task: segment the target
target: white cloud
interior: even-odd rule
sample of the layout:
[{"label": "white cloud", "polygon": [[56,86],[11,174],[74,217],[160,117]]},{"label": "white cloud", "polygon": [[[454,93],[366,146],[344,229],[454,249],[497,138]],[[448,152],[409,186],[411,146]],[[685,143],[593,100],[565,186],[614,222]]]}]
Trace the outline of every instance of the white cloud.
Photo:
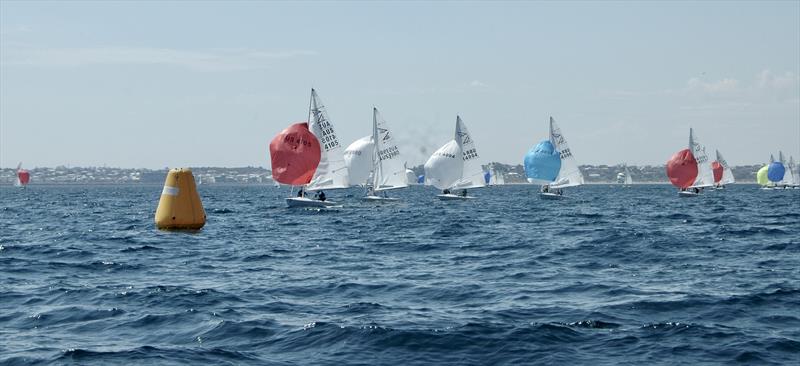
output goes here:
[{"label": "white cloud", "polygon": [[704,81],[695,77],[689,79],[687,83],[687,91],[699,91],[712,94],[715,93],[720,93],[737,91],[739,84],[738,80],[730,78],[726,78],[715,81]]},{"label": "white cloud", "polygon": [[797,75],[792,72],[786,72],[782,75],[774,75],[769,69],[765,69],[758,74],[756,84],[758,88],[765,89],[785,89],[794,87],[800,80]]},{"label": "white cloud", "polygon": [[488,85],[478,80],[474,80],[469,83],[469,86],[477,88],[483,87],[487,87]]},{"label": "white cloud", "polygon": [[315,51],[301,50],[268,51],[249,49],[215,49],[195,51],[165,48],[133,47],[58,48],[43,48],[27,46],[19,46],[4,49],[2,62],[6,65],[50,67],[72,67],[103,64],[165,65],[185,67],[197,71],[224,71],[265,68],[270,66],[272,62],[277,60],[316,55]]}]

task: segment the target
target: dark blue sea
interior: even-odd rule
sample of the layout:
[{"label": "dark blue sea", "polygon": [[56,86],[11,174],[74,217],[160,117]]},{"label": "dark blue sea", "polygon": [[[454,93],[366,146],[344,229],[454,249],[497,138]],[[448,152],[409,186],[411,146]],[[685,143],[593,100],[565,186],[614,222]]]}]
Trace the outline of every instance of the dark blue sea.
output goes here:
[{"label": "dark blue sea", "polygon": [[0,364],[21,365],[42,364],[389,365],[408,364],[465,365],[526,364],[607,365],[630,364],[798,364],[800,360],[800,191],[762,191],[751,185],[736,185],[695,198],[682,198],[668,185],[586,186],[569,190],[567,201],[540,201],[533,186],[501,186],[472,191],[479,198],[471,202],[438,202],[432,188],[416,187],[391,193],[405,201],[391,206],[360,203],[361,189],[327,193],[330,200],[345,202],[343,207],[324,210],[286,209],[284,201],[289,189],[266,186],[199,186],[209,222],[200,232],[170,232],[155,230],[153,219],[162,186],[35,186],[0,189]]}]

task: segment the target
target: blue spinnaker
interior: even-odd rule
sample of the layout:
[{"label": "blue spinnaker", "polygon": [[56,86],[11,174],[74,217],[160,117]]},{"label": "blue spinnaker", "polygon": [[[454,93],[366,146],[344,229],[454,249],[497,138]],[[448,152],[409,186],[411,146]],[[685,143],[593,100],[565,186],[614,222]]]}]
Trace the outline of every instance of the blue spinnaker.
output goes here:
[{"label": "blue spinnaker", "polygon": [[785,173],[785,169],[784,165],[780,162],[773,162],[769,164],[767,175],[768,179],[773,182],[780,182],[783,178]]},{"label": "blue spinnaker", "polygon": [[423,175],[419,175],[417,179],[417,183],[420,184],[424,184],[425,182],[425,176]]},{"label": "blue spinnaker", "polygon": [[527,178],[532,182],[547,184],[554,181],[558,175],[561,167],[561,163],[560,154],[549,140],[544,140],[528,151],[524,158],[524,166]]},{"label": "blue spinnaker", "polygon": [[485,171],[487,172],[484,172],[484,179],[486,184],[488,184],[490,183],[491,175],[489,171]]}]

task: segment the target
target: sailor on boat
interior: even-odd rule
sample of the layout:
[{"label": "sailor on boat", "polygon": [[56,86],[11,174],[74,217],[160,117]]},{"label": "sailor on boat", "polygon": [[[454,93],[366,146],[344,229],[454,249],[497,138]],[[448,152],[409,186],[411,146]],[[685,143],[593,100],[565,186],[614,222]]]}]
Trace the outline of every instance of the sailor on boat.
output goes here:
[{"label": "sailor on boat", "polygon": [[450,190],[448,189],[443,189],[443,194],[448,195],[446,194],[450,194]]},{"label": "sailor on boat", "polygon": [[305,193],[302,187],[298,190],[297,197],[304,197]]},{"label": "sailor on boat", "polygon": [[464,188],[461,192],[461,196],[464,197],[468,196],[467,195],[467,190],[465,189]]},{"label": "sailor on boat", "polygon": [[319,191],[314,197],[320,201],[325,201],[326,199],[325,193],[323,191]]}]

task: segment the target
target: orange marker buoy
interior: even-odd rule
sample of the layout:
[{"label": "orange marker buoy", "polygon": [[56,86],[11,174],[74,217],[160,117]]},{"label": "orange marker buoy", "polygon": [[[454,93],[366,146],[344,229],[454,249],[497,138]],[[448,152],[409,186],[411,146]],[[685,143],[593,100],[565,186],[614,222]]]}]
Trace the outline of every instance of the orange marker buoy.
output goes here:
[{"label": "orange marker buoy", "polygon": [[165,183],[155,215],[155,222],[158,229],[187,229],[196,230],[201,228],[205,225],[206,216],[199,196],[191,169],[185,168],[176,168],[170,170],[167,175]]}]

